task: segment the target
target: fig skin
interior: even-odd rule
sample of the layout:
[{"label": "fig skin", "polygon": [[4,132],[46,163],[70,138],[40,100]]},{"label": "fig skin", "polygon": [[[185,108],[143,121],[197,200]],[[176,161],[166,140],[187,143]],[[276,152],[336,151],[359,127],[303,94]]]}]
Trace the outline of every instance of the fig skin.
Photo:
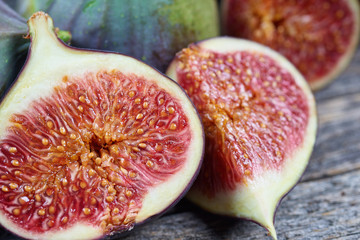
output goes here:
[{"label": "fig skin", "polygon": [[[26,20],[1,0],[0,3],[0,80],[0,98],[2,99],[20,71],[26,59],[27,51],[29,46],[29,42],[26,38],[27,33],[27,29]],[[66,42],[70,42],[71,36],[69,32],[60,30],[56,33],[61,35],[57,36]]]},{"label": "fig skin", "polygon": [[16,75],[20,69],[19,66],[21,66],[24,61],[24,57],[21,53],[21,47],[25,44],[25,40],[21,37],[26,35],[27,28],[25,19],[24,19],[4,3],[0,0],[0,80],[0,97],[13,81],[15,79]]},{"label": "fig skin", "polygon": [[75,2],[58,0],[47,1],[39,0],[18,1],[14,0],[9,0],[18,12],[26,17],[37,11],[46,11],[53,17],[57,28],[72,32],[73,38],[72,45],[76,47],[113,51],[125,54],[139,59],[164,72],[176,52],[185,47],[190,43],[219,35],[220,29],[218,7],[216,0],[149,0],[145,1],[141,0],[111,0],[97,1],[79,0]]},{"label": "fig skin", "polygon": [[[308,164],[315,142],[317,127],[317,117],[314,97],[308,85],[302,75],[283,57],[269,48],[250,41],[226,37],[218,37],[193,44],[179,53],[167,70],[167,75],[179,83],[188,93],[202,117],[205,130],[206,146],[204,161],[200,174],[187,196],[189,200],[211,213],[250,220],[266,228],[274,239],[278,238],[274,226],[274,219],[276,211],[282,199],[299,181]],[[262,86],[257,79],[265,76],[260,71],[258,76],[251,79],[255,75],[250,75],[249,83],[244,82],[248,73],[253,73],[258,70],[244,67],[247,66],[256,66],[256,61],[263,63],[262,57],[269,57],[282,69],[289,73],[295,81],[291,84],[298,86],[294,91],[302,94],[308,110],[301,114],[309,115],[306,126],[299,139],[303,139],[300,144],[290,147],[293,151],[277,164],[270,162],[260,162],[266,160],[251,158],[251,152],[246,152],[248,157],[253,162],[252,171],[241,173],[243,167],[240,156],[231,151],[229,142],[224,149],[213,143],[215,139],[228,139],[225,129],[232,129],[236,126],[244,126],[237,124],[233,126],[225,120],[221,129],[221,117],[214,118],[211,111],[213,111],[221,116],[223,110],[230,119],[238,118],[232,110],[231,103],[236,103],[238,89],[233,87],[225,87],[229,82],[233,86],[238,85],[245,97],[248,89],[256,89],[274,94],[264,101],[277,102],[278,94],[284,93],[278,82],[277,88],[271,90],[272,84],[270,80]],[[258,125],[249,113],[247,121],[254,129],[253,134],[259,137],[256,126]],[[246,148],[237,132],[233,130],[232,134],[235,142],[239,142],[240,149]],[[239,59],[246,59],[255,54],[253,63],[243,60],[242,65],[231,65]],[[255,90],[252,94],[256,100],[265,105],[261,100],[263,95]],[[265,148],[259,148],[257,154],[261,155]],[[238,74],[243,74],[244,80],[238,80]],[[249,103],[249,110],[258,108]],[[215,129],[219,129],[221,136],[217,136]],[[241,123],[246,126],[238,131],[244,131],[248,125]],[[238,82],[230,82],[232,78],[236,78]],[[234,157],[233,161],[229,161],[229,155]],[[245,52],[240,56],[235,54]],[[219,55],[221,59],[215,59]],[[208,103],[203,99],[209,99]],[[244,108],[241,112],[247,112]],[[210,122],[214,121],[214,127]],[[208,181],[204,180],[208,175]],[[241,90],[243,86],[246,90]],[[226,182],[231,179],[230,183]],[[253,143],[253,147],[257,145]]]},{"label": "fig skin", "polygon": [[[26,63],[15,83],[1,103],[0,108],[1,123],[0,132],[1,142],[7,135],[7,129],[10,125],[10,117],[15,113],[23,113],[40,98],[53,97],[53,88],[57,89],[58,85],[68,81],[67,76],[77,78],[88,72],[111,71],[115,69],[126,75],[135,73],[146,78],[150,82],[154,82],[181,104],[184,113],[188,120],[188,128],[191,135],[191,142],[183,144],[189,146],[184,156],[184,162],[181,168],[173,173],[163,181],[150,187],[144,196],[141,209],[137,214],[134,222],[129,229],[122,229],[123,232],[129,230],[136,225],[143,223],[159,216],[179,201],[188,190],[198,174],[202,160],[204,148],[204,132],[197,111],[185,93],[178,84],[156,70],[134,58],[120,54],[90,50],[83,50],[69,47],[55,37],[52,20],[47,14],[40,12],[33,15],[29,20],[31,45]],[[122,231],[110,232],[108,237],[98,226],[92,226],[93,222],[79,222],[62,230],[39,233],[28,231],[15,224],[0,211],[0,222],[6,228],[22,237],[39,239],[74,238],[87,238],[92,239],[104,237],[113,238]],[[9,149],[10,153],[18,151]],[[42,141],[47,146],[50,143]]]},{"label": "fig skin", "polygon": [[360,9],[358,0],[324,1],[313,1],[309,0],[298,3],[294,3],[290,1],[252,1],[224,0],[221,5],[222,19],[222,30],[225,34],[230,36],[244,38],[255,41],[270,47],[287,57],[298,69],[302,73],[309,83],[313,91],[319,90],[325,87],[337,78],[346,68],[349,64],[355,52],[358,45],[360,33]]}]

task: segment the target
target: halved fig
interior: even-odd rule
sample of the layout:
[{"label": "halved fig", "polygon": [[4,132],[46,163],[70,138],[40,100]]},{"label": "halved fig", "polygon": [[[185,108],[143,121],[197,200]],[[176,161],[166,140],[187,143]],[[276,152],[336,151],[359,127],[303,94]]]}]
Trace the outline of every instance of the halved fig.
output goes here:
[{"label": "halved fig", "polygon": [[223,29],[225,34],[232,36],[250,39],[271,47],[282,54],[292,62],[305,77],[313,90],[320,89],[338,76],[348,65],[356,49],[359,38],[360,20],[360,13],[358,0],[347,0],[325,1],[314,0],[296,1],[270,0],[223,0]]},{"label": "halved fig", "polygon": [[312,151],[315,140],[317,119],[313,94],[301,74],[282,56],[269,48],[250,41],[224,37],[219,37],[197,43],[181,51],[168,69],[168,75],[174,79],[187,91],[198,110],[204,125],[206,142],[204,162],[197,179],[188,194],[189,199],[210,212],[253,220],[263,226],[276,238],[276,234],[273,222],[275,211],[280,201],[300,179],[306,167]]},{"label": "halved fig", "polygon": [[0,223],[9,230],[25,238],[42,239],[91,239],[129,230],[135,225],[161,213],[178,201],[187,190],[198,172],[203,152],[203,129],[196,110],[180,86],[149,66],[133,58],[118,54],[74,49],[63,44],[54,33],[52,19],[45,13],[37,12],[28,21],[31,44],[28,61],[15,83],[0,105]]}]

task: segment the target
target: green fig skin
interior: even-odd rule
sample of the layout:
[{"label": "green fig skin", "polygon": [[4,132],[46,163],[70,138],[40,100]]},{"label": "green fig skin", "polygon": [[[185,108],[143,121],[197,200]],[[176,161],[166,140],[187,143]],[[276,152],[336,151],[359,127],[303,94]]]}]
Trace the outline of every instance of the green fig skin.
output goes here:
[{"label": "green fig skin", "polygon": [[27,29],[26,21],[4,3],[0,0],[0,95],[3,95],[4,92],[13,81],[14,80],[21,65],[24,60],[24,54],[22,54],[21,47],[25,44],[26,40],[22,37],[26,35]]},{"label": "green fig skin", "polygon": [[47,12],[52,16],[58,28],[72,32],[72,45],[76,47],[115,51],[138,58],[162,71],[166,69],[176,52],[185,47],[190,43],[219,35],[219,19],[216,0],[142,0],[106,0],[102,1],[92,0],[65,1],[61,0],[52,0],[48,1],[38,0],[21,1],[7,0],[22,14],[26,17],[30,16],[33,12],[40,10]]}]

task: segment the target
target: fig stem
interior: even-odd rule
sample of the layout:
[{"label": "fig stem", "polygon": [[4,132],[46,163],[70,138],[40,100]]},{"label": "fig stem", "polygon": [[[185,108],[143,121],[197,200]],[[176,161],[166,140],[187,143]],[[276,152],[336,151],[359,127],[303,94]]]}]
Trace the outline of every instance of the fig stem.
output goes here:
[{"label": "fig stem", "polygon": [[[64,48],[63,44],[59,40],[55,32],[55,28],[54,27],[52,18],[47,14],[43,12],[35,12],[28,21],[29,30],[29,34],[31,39],[31,46],[32,52],[38,52],[33,50],[36,48],[46,49],[50,56],[56,56],[61,53],[61,49]],[[69,38],[65,32],[60,32],[60,36],[65,38],[65,40]],[[44,35],[49,37],[43,37]]]}]

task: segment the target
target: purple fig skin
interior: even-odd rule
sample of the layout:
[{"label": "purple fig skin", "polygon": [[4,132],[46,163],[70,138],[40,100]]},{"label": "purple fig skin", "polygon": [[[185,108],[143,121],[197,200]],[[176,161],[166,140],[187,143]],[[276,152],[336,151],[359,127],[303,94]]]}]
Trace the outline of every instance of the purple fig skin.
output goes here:
[{"label": "purple fig skin", "polygon": [[[194,174],[191,179],[187,185],[174,201],[159,212],[140,222],[136,222],[132,228],[137,228],[137,227],[152,221],[160,217],[177,204],[186,194],[190,189],[192,185],[196,179],[200,171],[201,166],[203,162],[203,158],[205,151],[205,145],[204,143],[201,152],[201,158]],[[134,57],[119,53],[111,51],[103,50],[85,49],[74,47],[67,45],[62,39],[58,38],[56,39],[64,46],[73,50],[81,52],[88,52],[106,54],[114,54],[130,58],[142,64],[147,64],[142,61]],[[32,43],[32,39],[30,37],[30,46],[28,49],[28,53],[24,64],[18,74],[16,78],[11,85],[1,97],[0,104],[4,100],[14,84],[17,82],[19,77],[24,70],[31,57],[32,52],[31,47]],[[115,232],[108,235],[104,235],[98,238],[93,239],[116,239],[124,236],[130,234],[132,229],[119,232]],[[149,66],[154,70],[161,75],[178,86],[185,95],[190,99],[188,95],[182,87],[175,81],[154,67]],[[198,131],[201,131],[201,137],[205,144],[205,136],[204,130],[200,116],[192,101],[189,100],[196,112],[197,117],[200,119],[201,127]],[[7,230],[11,234],[16,236],[20,239],[24,239],[19,235],[14,232],[8,230],[6,226],[2,225],[3,228]]]},{"label": "purple fig skin", "polygon": [[19,24],[23,24],[25,28],[26,24],[26,23],[25,19],[18,15],[17,13],[1,0],[0,3],[0,9],[1,13],[8,16],[12,18],[12,20],[17,20]]},{"label": "purple fig skin", "polygon": [[2,1],[0,1],[0,96],[2,96],[5,91],[11,84],[16,77],[16,75],[19,70],[25,59],[25,51],[21,51],[26,42],[21,36],[26,35],[27,28],[26,24],[26,20],[21,17],[13,10]]},{"label": "purple fig skin", "polygon": [[[74,46],[88,49],[111,50],[138,58],[164,72],[174,54],[191,42],[219,35],[220,30],[218,6],[215,0],[184,0],[180,1],[174,0],[148,0],[144,5],[144,1],[138,0],[129,1],[125,0],[90,1],[86,0],[71,1],[53,0],[49,1],[37,0],[5,0],[13,5],[16,10],[28,19],[36,11],[45,11],[51,15],[60,29],[72,32]],[[201,14],[195,14],[201,10]]]}]

